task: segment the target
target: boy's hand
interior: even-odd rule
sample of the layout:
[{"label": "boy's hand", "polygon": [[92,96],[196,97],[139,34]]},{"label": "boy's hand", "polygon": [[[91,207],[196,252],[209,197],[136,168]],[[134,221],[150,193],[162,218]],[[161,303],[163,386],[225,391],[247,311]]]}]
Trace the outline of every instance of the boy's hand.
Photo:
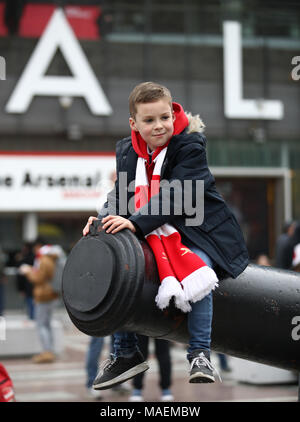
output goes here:
[{"label": "boy's hand", "polygon": [[127,228],[133,232],[135,234],[136,230],[134,226],[131,222],[131,221],[123,217],[119,216],[114,216],[110,215],[105,217],[101,220],[101,221],[103,225],[103,229],[108,233],[112,233],[113,234]]},{"label": "boy's hand", "polygon": [[90,216],[88,219],[88,221],[86,225],[83,230],[83,235],[86,236],[89,232],[91,224],[92,226],[93,221],[98,220],[98,218],[93,216]]}]

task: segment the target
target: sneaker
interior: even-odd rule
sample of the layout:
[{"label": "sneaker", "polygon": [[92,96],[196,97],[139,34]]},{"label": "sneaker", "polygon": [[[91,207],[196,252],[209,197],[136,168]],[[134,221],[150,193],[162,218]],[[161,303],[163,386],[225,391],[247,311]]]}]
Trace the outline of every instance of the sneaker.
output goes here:
[{"label": "sneaker", "polygon": [[97,390],[101,390],[111,388],[147,370],[149,367],[143,356],[140,351],[136,351],[132,356],[128,357],[114,357],[110,360],[104,362],[93,384],[93,388]]},{"label": "sneaker", "polygon": [[144,402],[144,399],[142,395],[142,391],[140,390],[134,389],[136,390],[133,390],[132,394],[129,398],[129,402]]},{"label": "sneaker", "polygon": [[213,371],[216,370],[212,365],[210,361],[210,355],[209,351],[203,350],[204,351],[198,350],[194,351],[192,355],[189,359],[191,367],[190,372],[189,383],[210,383],[215,382]]},{"label": "sneaker", "polygon": [[163,402],[173,402],[174,400],[174,396],[170,393],[163,393],[161,396],[161,397],[160,401]]},{"label": "sneaker", "polygon": [[44,363],[51,363],[55,361],[55,355],[50,351],[44,351],[38,355],[34,356],[32,360],[35,363],[39,363],[37,364]]}]

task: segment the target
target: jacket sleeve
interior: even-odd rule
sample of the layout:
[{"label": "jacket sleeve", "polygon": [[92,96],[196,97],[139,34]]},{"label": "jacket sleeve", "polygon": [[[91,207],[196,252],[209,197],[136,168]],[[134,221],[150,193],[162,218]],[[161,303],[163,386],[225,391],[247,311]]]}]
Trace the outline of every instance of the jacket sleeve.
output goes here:
[{"label": "jacket sleeve", "polygon": [[[129,219],[139,227],[144,236],[162,225],[166,223],[171,223],[178,218],[186,217],[190,219],[195,217],[201,206],[204,211],[204,192],[214,180],[208,168],[205,149],[199,142],[192,142],[182,146],[178,152],[176,160],[169,179],[166,184],[162,183],[158,194],[152,197],[147,204],[132,215]],[[200,225],[203,221],[203,217],[196,225]]]}]

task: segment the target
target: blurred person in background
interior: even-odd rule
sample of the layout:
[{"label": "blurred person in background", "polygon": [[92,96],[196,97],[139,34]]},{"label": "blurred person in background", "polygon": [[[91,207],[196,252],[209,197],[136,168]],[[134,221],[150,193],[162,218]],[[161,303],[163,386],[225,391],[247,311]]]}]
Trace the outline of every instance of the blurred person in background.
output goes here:
[{"label": "blurred person in background", "polygon": [[271,266],[271,262],[267,254],[261,253],[263,254],[258,255],[255,261],[255,262],[257,265],[266,266]]},{"label": "blurred person in background", "polygon": [[298,243],[295,247],[294,249],[292,265],[292,270],[298,272],[300,272],[300,243]]},{"label": "blurred person in background", "polygon": [[[33,284],[29,282],[26,276],[23,275],[18,272],[17,275],[17,286],[18,290],[24,297],[28,318],[32,320],[34,319],[34,309],[33,288]],[[19,267],[24,264],[27,264],[33,266],[34,262],[34,254],[32,248],[32,244],[28,243],[25,243],[22,248],[20,252],[15,256],[16,265]]]},{"label": "blurred person in background", "polygon": [[104,337],[90,337],[90,339],[85,361],[86,374],[87,378],[86,379],[86,383],[87,393],[89,397],[100,400],[102,397],[100,391],[95,390],[92,388],[93,382],[97,374],[98,368],[98,364],[103,347],[104,343]]},{"label": "blurred person in background", "polygon": [[278,268],[287,269],[291,267],[293,248],[292,243],[292,239],[295,231],[296,225],[296,221],[291,221],[284,224],[283,230],[281,234],[278,238],[276,243],[275,254],[275,262],[274,266]]},{"label": "blurred person in background", "polygon": [[[170,353],[170,342],[164,339],[157,339],[153,339],[155,343],[155,356],[157,360],[159,367],[159,384],[161,391],[161,401],[167,402],[174,401],[174,398],[170,390],[171,383],[171,379],[172,365]],[[143,402],[144,400],[142,393],[143,387],[144,373],[140,373],[133,378],[133,389],[131,397],[129,399],[130,402]],[[137,334],[138,341],[139,347],[146,360],[149,354],[149,337]]]},{"label": "blurred person in background", "polygon": [[293,271],[300,272],[300,221],[298,221],[295,227],[295,231],[293,236],[292,238],[293,244],[294,242],[293,253],[292,264],[291,268]]},{"label": "blurred person in background", "polygon": [[222,372],[231,372],[231,369],[228,363],[228,359],[227,355],[226,355],[222,353],[217,353],[217,358],[218,356],[220,368]]},{"label": "blurred person in background", "polygon": [[55,270],[59,256],[59,247],[56,245],[45,245],[45,242],[41,239],[37,239],[33,246],[33,251],[35,255],[34,265],[32,266],[25,264],[21,265],[19,269],[20,273],[26,276],[29,281],[33,284],[33,294],[35,305],[35,317],[38,333],[43,351],[32,359],[36,363],[47,363],[55,361],[53,334],[51,326],[51,320],[56,301],[59,295],[53,288],[52,282],[55,274]]},{"label": "blurred person in background", "polygon": [[4,290],[5,276],[4,272],[6,261],[6,257],[0,245],[0,316],[3,315],[4,311]]},{"label": "blurred person in background", "polygon": [[296,251],[296,247],[300,242],[300,220],[299,220],[295,222],[294,229],[293,233],[289,240],[287,250],[287,255],[288,259],[287,264],[289,264],[288,269],[292,270],[294,267],[294,259]]}]

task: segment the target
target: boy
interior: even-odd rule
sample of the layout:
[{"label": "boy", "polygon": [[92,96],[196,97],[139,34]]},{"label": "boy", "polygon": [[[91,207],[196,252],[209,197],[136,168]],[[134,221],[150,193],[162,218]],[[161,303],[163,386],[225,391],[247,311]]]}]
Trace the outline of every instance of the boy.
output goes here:
[{"label": "boy", "polygon": [[[210,362],[210,351],[212,312],[212,291],[217,285],[217,275],[237,277],[248,265],[248,254],[240,228],[235,218],[216,189],[214,179],[207,166],[205,149],[206,141],[202,133],[204,126],[199,116],[187,116],[180,105],[172,102],[171,94],[166,87],[152,82],[145,82],[136,86],[130,95],[129,102],[131,136],[118,142],[116,150],[117,170],[117,179],[115,187],[115,216],[111,211],[111,195],[98,215],[107,233],[114,234],[126,228],[147,240],[155,256],[161,283],[156,300],[158,307],[164,309],[173,297],[177,307],[188,313],[188,326],[190,337],[187,358],[191,364],[189,382],[193,383],[214,382],[213,368]],[[97,376],[92,386],[96,389],[109,388],[134,376],[149,368],[138,348],[135,333],[119,332],[114,334],[115,357]],[[204,219],[202,224],[194,225],[187,224],[187,216],[184,211],[178,214],[178,194],[182,186],[184,191],[184,181],[191,181],[192,187],[188,192],[194,205],[197,199],[196,181],[204,181]],[[135,179],[135,192],[128,196],[128,205],[133,195],[136,206],[134,212],[121,216],[119,210],[124,207],[118,194],[121,171],[126,174],[128,186]],[[169,211],[164,213],[164,189],[157,182],[161,180],[178,183],[169,196]],[[97,217],[90,217],[83,231],[83,235],[88,234],[90,225]]]}]

